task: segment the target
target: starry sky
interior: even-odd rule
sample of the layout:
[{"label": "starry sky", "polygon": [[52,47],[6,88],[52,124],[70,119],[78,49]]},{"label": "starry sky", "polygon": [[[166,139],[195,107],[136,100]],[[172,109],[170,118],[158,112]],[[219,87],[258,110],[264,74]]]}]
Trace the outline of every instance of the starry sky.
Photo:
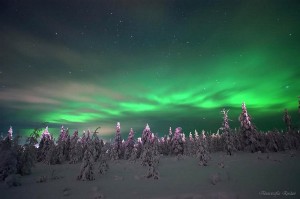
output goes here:
[{"label": "starry sky", "polygon": [[292,117],[294,126],[299,127],[298,101],[300,80],[300,3],[296,0],[252,1],[236,0],[225,1],[215,0],[156,0],[152,1],[138,0],[88,0],[18,1],[2,0],[0,4],[0,130],[5,135],[11,124],[17,134],[26,135],[32,128],[49,126],[51,132],[57,135],[62,124],[72,130],[94,129],[101,125],[101,134],[108,137],[115,133],[115,126],[119,120],[126,139],[131,126],[139,135],[147,122],[150,126],[152,131],[162,136],[167,133],[170,126],[174,129],[180,125],[186,134],[195,129],[216,132],[223,120],[220,112],[223,108],[230,109],[229,114],[231,128],[239,127],[238,117],[241,111],[241,104],[244,100],[258,130],[284,129],[283,110],[287,108]]}]

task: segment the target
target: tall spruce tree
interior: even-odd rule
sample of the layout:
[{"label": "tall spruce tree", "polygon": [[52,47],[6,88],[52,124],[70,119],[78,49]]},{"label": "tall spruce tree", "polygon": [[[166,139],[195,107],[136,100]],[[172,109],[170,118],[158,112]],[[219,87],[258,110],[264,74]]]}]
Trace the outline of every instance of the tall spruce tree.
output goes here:
[{"label": "tall spruce tree", "polygon": [[255,126],[252,124],[251,119],[252,119],[250,115],[248,113],[245,102],[243,102],[242,105],[242,113],[240,114],[239,119],[241,126],[240,128],[243,139],[243,146],[244,150],[253,152],[257,151],[257,147],[258,145],[256,137],[257,137],[257,132]]},{"label": "tall spruce tree", "polygon": [[130,158],[134,148],[135,143],[134,136],[134,132],[132,128],[131,128],[129,133],[127,141],[125,143],[125,159],[129,159]]},{"label": "tall spruce tree", "polygon": [[182,129],[181,127],[177,127],[175,130],[174,137],[173,135],[172,142],[172,150],[173,154],[177,156],[179,155],[183,155],[184,145],[183,147],[182,132],[183,134]]},{"label": "tall spruce tree", "polygon": [[117,160],[122,158],[122,153],[123,153],[122,149],[122,145],[121,130],[120,122],[117,122],[116,131],[116,133],[113,145],[112,152],[112,160]]},{"label": "tall spruce tree", "polygon": [[228,114],[229,110],[224,109],[220,112],[223,114],[223,118],[222,127],[220,129],[222,133],[222,139],[224,143],[224,147],[227,154],[228,155],[232,155],[232,153],[234,149],[232,133],[230,128],[229,123]]},{"label": "tall spruce tree", "polygon": [[[88,145],[84,153],[83,161],[81,165],[81,168],[80,173],[77,177],[77,180],[88,181],[95,180],[94,171],[94,160],[92,152],[92,148],[91,145]],[[91,142],[87,143],[90,144],[90,143]]]}]

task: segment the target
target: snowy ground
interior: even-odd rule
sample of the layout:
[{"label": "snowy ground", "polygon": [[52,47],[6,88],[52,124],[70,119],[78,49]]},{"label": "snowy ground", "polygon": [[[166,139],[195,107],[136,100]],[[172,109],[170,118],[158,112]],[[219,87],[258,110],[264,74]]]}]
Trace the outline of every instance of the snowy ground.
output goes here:
[{"label": "snowy ground", "polygon": [[[239,152],[231,156],[227,156],[220,152],[211,154],[212,159],[207,167],[198,167],[196,158],[186,157],[179,161],[174,157],[161,157],[159,166],[160,180],[148,179],[142,177],[147,173],[147,168],[140,165],[140,162],[133,163],[123,160],[116,162],[108,161],[110,168],[107,174],[103,175],[95,174],[95,181],[78,181],[76,178],[80,170],[80,163],[73,165],[67,164],[50,166],[38,163],[30,176],[21,177],[22,186],[8,188],[2,181],[0,184],[0,199],[23,199],[28,198],[32,199],[81,198],[93,198],[122,199],[126,199],[139,198],[144,199],[151,198],[156,199],[165,198],[169,199],[224,198],[289,198],[300,198],[300,151],[295,151],[293,156],[290,152],[284,152],[265,154],[254,153],[256,154]],[[47,181],[42,183],[35,182],[42,176],[47,176]],[[212,176],[221,179],[214,186],[211,182]],[[224,168],[218,164],[224,160]],[[95,171],[99,165],[95,164]],[[50,179],[54,176],[59,179]],[[277,196],[270,196],[272,194]]]}]

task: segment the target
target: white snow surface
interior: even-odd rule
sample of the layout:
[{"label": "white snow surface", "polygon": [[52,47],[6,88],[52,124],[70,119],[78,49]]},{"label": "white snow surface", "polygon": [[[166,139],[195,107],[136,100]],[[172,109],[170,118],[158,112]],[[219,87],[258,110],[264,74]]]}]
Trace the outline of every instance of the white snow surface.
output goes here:
[{"label": "white snow surface", "polygon": [[[112,161],[108,161],[109,169],[107,173],[103,175],[98,174],[97,170],[99,163],[95,163],[94,169],[96,179],[93,181],[79,181],[75,179],[79,175],[81,162],[77,164],[47,165],[38,162],[33,169],[31,175],[21,177],[21,186],[8,188],[4,182],[0,182],[0,199],[56,199],[60,198],[73,199],[98,199],[102,198],[113,199],[198,199],[214,198],[218,199],[269,198],[300,198],[300,151],[294,151],[292,156],[290,151],[282,152],[266,154],[264,153],[253,153],[237,152],[232,156],[228,156],[221,152],[211,154],[212,159],[208,163],[207,167],[199,166],[196,158],[188,157],[179,160],[175,157],[161,157],[158,169],[160,173],[160,180],[148,179],[143,176],[147,173],[147,167],[142,167],[139,161],[134,163],[126,160]],[[46,176],[48,181],[40,183],[35,182],[42,176]],[[266,195],[268,194],[281,194],[276,197]]]}]

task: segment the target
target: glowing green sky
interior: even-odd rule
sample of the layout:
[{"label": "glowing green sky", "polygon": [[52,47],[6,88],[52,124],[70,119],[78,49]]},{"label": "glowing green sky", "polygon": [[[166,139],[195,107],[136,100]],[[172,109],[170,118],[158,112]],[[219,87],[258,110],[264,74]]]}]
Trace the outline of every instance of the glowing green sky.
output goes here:
[{"label": "glowing green sky", "polygon": [[74,129],[94,129],[100,125],[103,134],[113,134],[116,122],[120,121],[122,129],[127,135],[131,126],[139,133],[148,122],[152,130],[161,134],[168,132],[169,126],[175,127],[180,126],[187,132],[192,131],[196,128],[215,132],[220,125],[222,117],[219,111],[224,107],[230,109],[229,115],[232,127],[238,127],[237,118],[241,110],[241,103],[245,101],[254,122],[259,129],[285,128],[282,121],[283,109],[287,108],[292,116],[294,126],[299,126],[298,102],[300,79],[300,6],[298,1],[173,1],[91,1],[42,1],[30,1],[16,3],[7,0],[0,3],[0,110],[0,132],[6,132],[11,124],[20,133],[46,122],[54,129],[62,125]]}]

